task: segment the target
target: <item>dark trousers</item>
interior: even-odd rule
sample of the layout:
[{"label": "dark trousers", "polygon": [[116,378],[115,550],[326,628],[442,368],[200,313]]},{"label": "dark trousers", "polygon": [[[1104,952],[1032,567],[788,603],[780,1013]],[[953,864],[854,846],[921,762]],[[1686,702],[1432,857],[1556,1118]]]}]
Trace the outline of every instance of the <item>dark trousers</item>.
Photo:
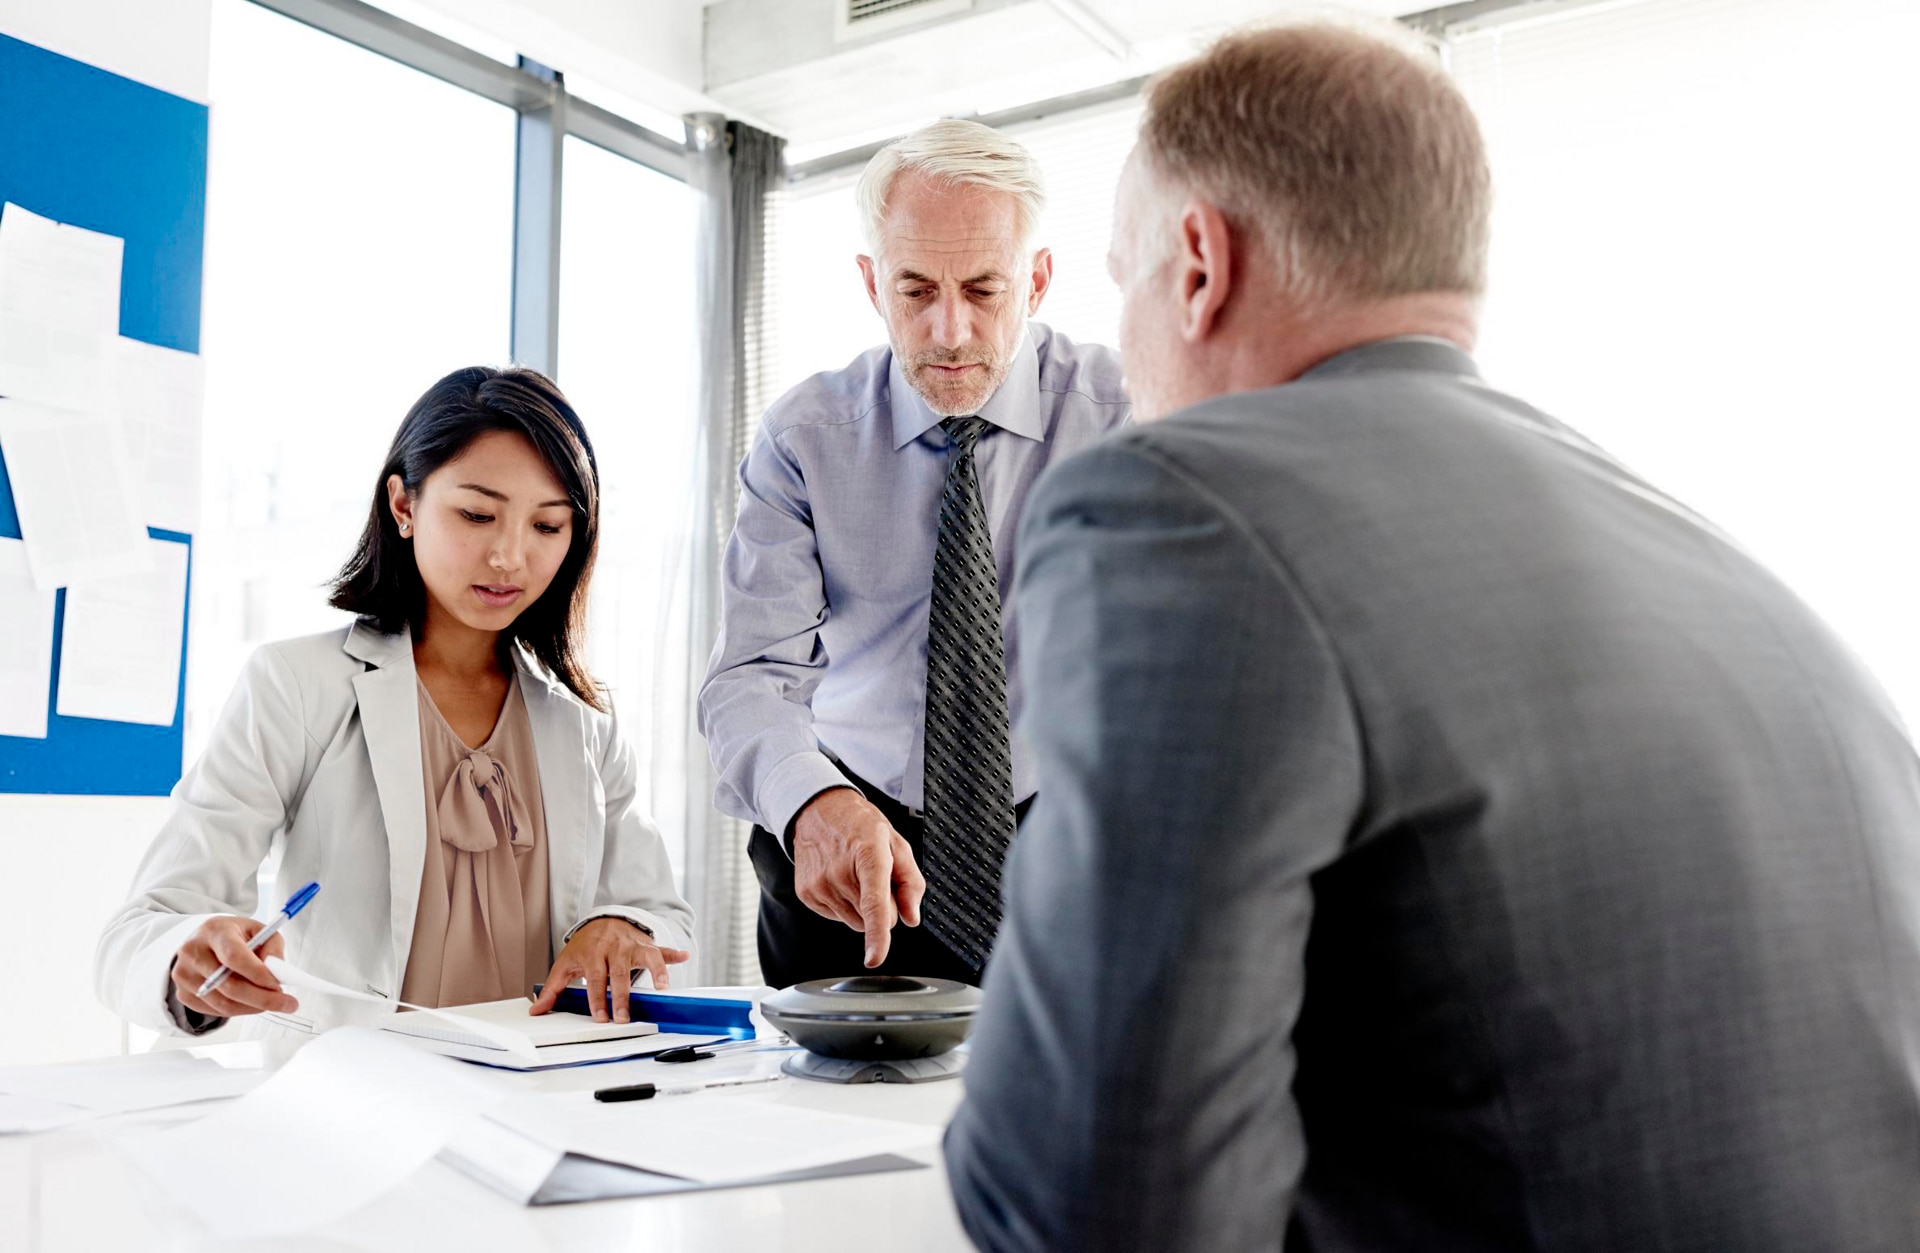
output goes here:
[{"label": "dark trousers", "polygon": [[[793,864],[777,836],[756,824],[750,837],[749,854],[761,887],[757,943],[764,980],[773,987],[784,987],[813,979],[845,977],[864,973],[865,934],[811,910],[796,894]],[[897,923],[891,932],[889,953],[877,972],[946,979],[977,985],[985,971],[974,971],[923,925],[916,928]],[[915,813],[841,766],[848,777],[908,843],[919,865],[925,824]],[[1016,806],[1016,819],[1024,818],[1032,798]]]}]

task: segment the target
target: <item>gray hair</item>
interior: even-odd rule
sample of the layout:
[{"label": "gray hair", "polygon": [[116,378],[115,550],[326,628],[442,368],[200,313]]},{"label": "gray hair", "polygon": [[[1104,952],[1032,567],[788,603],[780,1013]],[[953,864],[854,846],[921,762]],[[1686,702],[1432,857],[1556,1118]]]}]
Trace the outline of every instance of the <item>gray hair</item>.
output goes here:
[{"label": "gray hair", "polygon": [[1016,207],[1016,241],[1023,250],[1030,246],[1045,205],[1045,191],[1039,166],[1023,146],[984,124],[950,118],[928,125],[886,145],[869,160],[857,184],[856,195],[867,245],[877,256],[889,197],[896,178],[903,173],[916,173],[953,184],[976,186],[1013,195]]},{"label": "gray hair", "polygon": [[1457,292],[1477,297],[1485,288],[1491,192],[1488,162],[1476,120],[1462,92],[1430,53],[1388,25],[1312,22],[1245,31],[1222,38],[1201,56],[1161,74],[1149,87],[1139,146],[1166,189],[1198,193],[1258,233],[1279,263],[1283,286],[1302,299],[1380,298],[1418,292]]}]

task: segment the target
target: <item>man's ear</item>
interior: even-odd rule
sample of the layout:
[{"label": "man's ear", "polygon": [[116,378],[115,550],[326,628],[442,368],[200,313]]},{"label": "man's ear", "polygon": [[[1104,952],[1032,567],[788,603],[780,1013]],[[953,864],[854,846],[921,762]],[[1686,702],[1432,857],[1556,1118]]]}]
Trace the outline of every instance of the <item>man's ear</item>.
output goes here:
[{"label": "man's ear", "polygon": [[1053,272],[1053,261],[1050,249],[1044,247],[1036,250],[1033,256],[1030,283],[1028,317],[1037,313],[1046,294],[1050,289]]},{"label": "man's ear", "polygon": [[1178,251],[1174,267],[1182,311],[1180,327],[1183,338],[1193,343],[1203,340],[1213,333],[1232,293],[1236,277],[1233,233],[1225,215],[1215,206],[1198,200],[1188,202],[1182,209],[1178,224]]},{"label": "man's ear", "polygon": [[875,259],[862,253],[855,258],[861,271],[866,292],[875,311],[885,318],[885,312],[880,303],[877,291],[877,272]]}]

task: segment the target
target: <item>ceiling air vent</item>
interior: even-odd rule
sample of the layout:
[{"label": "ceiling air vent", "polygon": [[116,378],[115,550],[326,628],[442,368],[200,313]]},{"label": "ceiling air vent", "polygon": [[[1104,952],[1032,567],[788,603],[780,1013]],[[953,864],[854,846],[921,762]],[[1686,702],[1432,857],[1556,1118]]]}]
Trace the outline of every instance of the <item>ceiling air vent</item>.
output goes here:
[{"label": "ceiling air vent", "polygon": [[835,23],[834,34],[836,42],[846,42],[917,26],[945,16],[967,11],[973,6],[973,0],[834,0]]}]

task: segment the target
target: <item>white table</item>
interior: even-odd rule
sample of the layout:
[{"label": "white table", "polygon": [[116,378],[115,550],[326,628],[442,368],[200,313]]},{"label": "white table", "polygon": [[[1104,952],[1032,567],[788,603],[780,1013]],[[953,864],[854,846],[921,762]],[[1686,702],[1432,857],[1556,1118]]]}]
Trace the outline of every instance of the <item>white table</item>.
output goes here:
[{"label": "white table", "polygon": [[[435,1161],[365,1209],[303,1237],[217,1245],[221,1250],[304,1253],[308,1250],[389,1250],[408,1253],[457,1248],[466,1253],[631,1250],[635,1253],[752,1253],[856,1253],[905,1250],[963,1253],[971,1248],[959,1225],[936,1152],[930,1168],[785,1185],[718,1190],[537,1208],[519,1206]],[[30,1136],[0,1136],[0,1247],[11,1253],[96,1253],[208,1248],[215,1242],[196,1217],[175,1208],[150,1179],[115,1153],[112,1141],[215,1108],[204,1105],[146,1115],[126,1115]],[[788,1078],[777,1083],[717,1090],[727,1096],[932,1126],[948,1122],[962,1094],[958,1079],[919,1085],[836,1086]],[[515,1077],[515,1082],[541,1090],[574,1090],[650,1080],[681,1082],[717,1075],[722,1058],[677,1066],[638,1061]],[[196,1050],[231,1066],[272,1065],[276,1051],[256,1042]],[[674,1099],[707,1101],[705,1093]]]}]

